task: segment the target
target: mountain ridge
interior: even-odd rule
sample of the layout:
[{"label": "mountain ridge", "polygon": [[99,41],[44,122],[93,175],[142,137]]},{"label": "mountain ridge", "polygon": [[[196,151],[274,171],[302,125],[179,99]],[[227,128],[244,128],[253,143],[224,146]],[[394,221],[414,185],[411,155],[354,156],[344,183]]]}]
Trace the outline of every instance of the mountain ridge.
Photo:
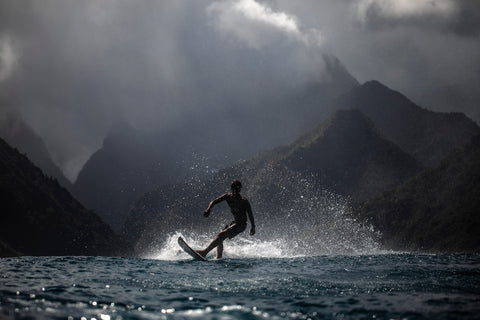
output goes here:
[{"label": "mountain ridge", "polygon": [[86,209],[63,187],[59,185],[56,179],[48,177],[25,156],[21,154],[2,139],[0,139],[0,248],[1,255],[105,255],[128,254],[129,247],[122,238],[114,234],[108,225],[103,222],[95,213]]},{"label": "mountain ridge", "polygon": [[40,167],[45,174],[56,178],[60,184],[69,190],[72,190],[72,184],[65,176],[59,167],[54,162],[42,138],[18,115],[12,112],[0,117],[0,137],[4,139],[9,144],[17,148],[22,152],[26,153],[31,160],[39,167]]},{"label": "mountain ridge", "polygon": [[362,85],[339,97],[334,103],[334,108],[358,108],[368,116],[374,122],[376,127],[390,140],[428,167],[436,166],[450,151],[467,143],[472,136],[480,132],[480,127],[472,120],[462,113],[445,113],[428,110],[417,105],[399,92],[391,89],[375,80],[366,82]]},{"label": "mountain ridge", "polygon": [[453,151],[442,161],[436,167],[427,169],[417,176],[396,187],[382,194],[367,201],[353,210],[354,215],[370,222],[377,228],[382,231],[382,240],[385,247],[390,249],[399,250],[438,252],[467,252],[476,253],[480,252],[480,237],[478,233],[480,226],[480,134],[473,137],[467,144]]}]

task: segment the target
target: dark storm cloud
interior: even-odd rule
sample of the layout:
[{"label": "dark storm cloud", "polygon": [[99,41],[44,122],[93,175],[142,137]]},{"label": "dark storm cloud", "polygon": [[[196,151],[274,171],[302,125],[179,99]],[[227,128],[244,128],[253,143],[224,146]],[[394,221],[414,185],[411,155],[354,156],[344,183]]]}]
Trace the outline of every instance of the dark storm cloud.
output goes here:
[{"label": "dark storm cloud", "polygon": [[350,72],[361,81],[376,79],[406,94],[427,107],[447,111],[462,111],[479,121],[480,80],[478,3],[474,0],[457,1],[441,0],[428,1],[350,0],[298,1],[282,0],[260,1],[247,0],[147,1],[137,2],[118,0],[88,1],[25,1],[5,0],[0,3],[0,101],[2,109],[15,108],[46,141],[55,159],[70,177],[74,177],[83,163],[99,145],[112,124],[126,120],[136,127],[154,129],[177,125],[204,112],[223,113],[226,105],[236,105],[252,111],[262,105],[262,100],[286,90],[294,90],[311,81],[322,81],[326,77],[322,52],[331,52],[340,58]]},{"label": "dark storm cloud", "polygon": [[460,1],[448,0],[420,1],[389,1],[367,0],[365,1],[357,1],[357,9],[358,17],[365,25],[373,30],[398,27],[402,25],[422,29],[434,29],[438,31],[447,33],[452,32],[460,36],[477,36],[480,30],[480,3],[476,0],[464,0]]},{"label": "dark storm cloud", "polygon": [[[307,77],[321,78],[322,59],[320,53],[310,49],[316,37],[310,32],[288,29],[295,25],[294,19],[283,13],[276,13],[253,1],[243,1],[243,8],[234,8],[237,2],[187,1],[134,3],[130,1],[101,1],[53,1],[31,2],[3,1],[0,36],[2,55],[2,100],[19,110],[23,116],[45,139],[55,159],[73,177],[79,166],[99,145],[112,124],[126,119],[135,126],[149,129],[169,126],[193,118],[200,112],[222,112],[217,109],[227,102],[254,108],[261,102],[261,96],[277,94],[285,86],[300,86]],[[234,24],[224,33],[222,19],[227,16],[242,22],[243,26]],[[248,40],[253,38],[265,47],[254,47]],[[242,36],[237,32],[243,28]]]},{"label": "dark storm cloud", "polygon": [[309,0],[293,3],[286,0],[278,0],[277,4],[285,10],[300,17],[302,21],[322,31],[325,37],[325,43],[340,59],[351,73],[361,81],[376,79],[405,94],[416,102],[427,108],[442,111],[462,111],[478,122],[480,121],[480,92],[476,89],[480,84],[480,41],[478,29],[480,20],[475,18],[480,13],[480,2],[473,0],[464,1],[444,0],[360,0],[338,1],[331,0],[319,1]]},{"label": "dark storm cloud", "polygon": [[480,34],[480,2],[477,0],[461,0],[463,1],[458,1],[459,9],[458,15],[452,24],[452,27],[455,32],[460,35],[470,37],[478,37]]}]

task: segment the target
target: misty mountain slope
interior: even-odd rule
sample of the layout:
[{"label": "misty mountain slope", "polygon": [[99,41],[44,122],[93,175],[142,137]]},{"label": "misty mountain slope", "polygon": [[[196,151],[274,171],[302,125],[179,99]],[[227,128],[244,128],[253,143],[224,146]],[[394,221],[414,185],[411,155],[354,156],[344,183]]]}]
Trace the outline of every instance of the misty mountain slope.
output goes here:
[{"label": "misty mountain slope", "polygon": [[306,176],[312,176],[317,183],[336,193],[357,199],[361,199],[377,193],[406,179],[419,172],[422,167],[418,162],[395,145],[382,137],[368,118],[358,110],[339,110],[318,126],[301,137],[290,145],[269,155],[277,165],[284,166],[293,171],[300,172]]},{"label": "misty mountain slope", "polygon": [[102,148],[95,153],[85,165],[74,185],[73,192],[82,203],[98,212],[114,229],[118,230],[124,221],[124,215],[134,200],[139,196],[155,188],[160,183],[173,183],[181,179],[190,166],[184,162],[187,157],[184,153],[189,151],[182,142],[183,138],[176,136],[177,140],[174,144],[168,135],[154,135],[136,130],[126,125],[122,125],[115,128],[104,141]]},{"label": "misty mountain slope", "polygon": [[212,198],[228,190],[228,184],[235,178],[240,178],[246,187],[246,193],[255,205],[255,209],[263,214],[259,224],[261,228],[268,228],[267,221],[273,225],[282,226],[292,219],[295,225],[301,223],[291,210],[299,210],[305,214],[312,206],[317,207],[328,199],[345,196],[357,201],[392,187],[419,172],[422,168],[418,162],[395,145],[380,136],[369,119],[356,109],[338,111],[321,124],[291,144],[265,152],[258,156],[221,171],[209,179],[177,186],[173,188],[166,186],[148,194],[136,201],[126,220],[123,230],[130,242],[136,242],[137,250],[142,251],[162,240],[165,234],[180,229],[204,230],[207,222],[200,214]]},{"label": "misty mountain slope", "polygon": [[480,252],[480,135],[475,135],[468,144],[452,152],[436,167],[425,171],[410,181],[367,202],[356,210],[357,215],[372,222],[382,233],[383,241],[386,247],[398,250],[412,250],[436,252]]},{"label": "misty mountain slope", "polygon": [[[228,167],[241,159],[247,159],[267,149],[290,142],[326,116],[329,109],[324,107],[325,102],[358,85],[357,81],[351,76],[338,59],[326,55],[323,57],[325,78],[310,82],[305,86],[295,86],[282,90],[279,84],[283,82],[272,78],[270,83],[259,83],[254,92],[248,92],[240,99],[232,93],[209,89],[199,101],[193,101],[192,112],[167,128],[159,128],[154,131],[144,132],[128,127],[112,130],[105,139],[102,148],[92,155],[81,171],[72,191],[86,206],[95,210],[115,229],[118,231],[132,203],[141,195],[162,185],[180,182],[186,178],[208,175],[214,169]],[[259,67],[268,69],[272,67],[269,63],[263,63],[267,56],[255,52],[254,58]]]},{"label": "misty mountain slope", "polygon": [[390,140],[427,166],[433,166],[437,164],[451,151],[456,147],[459,147],[468,142],[471,137],[480,131],[479,127],[470,119],[461,113],[443,113],[430,111],[420,107],[401,94],[388,88],[377,81],[369,81],[339,98],[334,104],[339,108],[357,108],[361,110],[374,122],[376,127]]},{"label": "misty mountain slope", "polygon": [[11,113],[0,118],[0,137],[4,139],[9,144],[19,149],[21,153],[26,153],[29,158],[39,167],[40,167],[45,174],[56,178],[60,184],[69,190],[72,188],[72,184],[64,175],[60,169],[53,161],[41,137],[34,132],[20,117]]},{"label": "misty mountain slope", "polygon": [[32,164],[29,159],[8,145],[4,140],[0,139],[0,235],[1,251],[7,255],[18,253],[26,255],[111,255],[128,252],[124,241],[113,233],[109,226],[102,221],[96,214],[87,210],[62,187],[54,179],[44,176],[41,170]]}]

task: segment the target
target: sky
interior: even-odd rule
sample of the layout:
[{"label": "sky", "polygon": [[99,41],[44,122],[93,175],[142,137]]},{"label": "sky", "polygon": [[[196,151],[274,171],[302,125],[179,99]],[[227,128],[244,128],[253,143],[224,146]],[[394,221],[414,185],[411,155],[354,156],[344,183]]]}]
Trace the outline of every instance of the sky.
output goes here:
[{"label": "sky", "polygon": [[150,1],[106,0],[99,1],[49,0],[30,1],[2,0],[0,4],[0,116],[8,112],[16,112],[44,139],[53,159],[72,181],[93,152],[99,148],[112,125],[125,121],[136,127],[151,129],[173,126],[206,110],[219,113],[223,102],[232,101],[240,105],[258,107],[261,96],[301,87],[313,81],[328,81],[323,54],[335,55],[360,83],[375,79],[404,94],[418,104],[431,110],[463,112],[480,124],[480,0],[264,0],[196,0]]}]

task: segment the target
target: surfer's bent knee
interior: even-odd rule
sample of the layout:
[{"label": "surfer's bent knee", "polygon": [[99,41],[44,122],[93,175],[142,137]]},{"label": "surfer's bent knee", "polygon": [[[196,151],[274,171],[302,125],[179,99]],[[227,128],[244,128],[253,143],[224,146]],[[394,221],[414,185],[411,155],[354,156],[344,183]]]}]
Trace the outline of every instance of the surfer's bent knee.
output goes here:
[{"label": "surfer's bent knee", "polygon": [[218,238],[222,241],[228,238],[227,231],[228,230],[224,230],[222,231],[218,234]]}]

